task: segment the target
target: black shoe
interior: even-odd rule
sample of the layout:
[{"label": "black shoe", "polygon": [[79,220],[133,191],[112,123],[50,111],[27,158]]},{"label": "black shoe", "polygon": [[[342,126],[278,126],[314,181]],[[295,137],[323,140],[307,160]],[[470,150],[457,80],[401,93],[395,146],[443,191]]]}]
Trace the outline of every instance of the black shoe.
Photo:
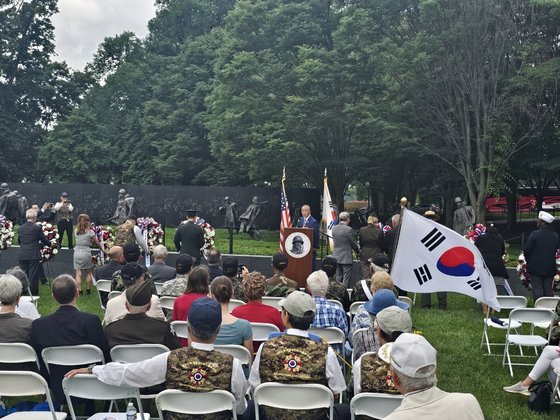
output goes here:
[{"label": "black shoe", "polygon": [[81,297],[82,295],[83,297],[83,292],[81,289],[79,293]]},{"label": "black shoe", "polygon": [[41,278],[40,281],[41,285],[46,285],[48,282],[46,278]]},{"label": "black shoe", "polygon": [[89,295],[91,294],[91,289],[86,289],[86,294]]}]

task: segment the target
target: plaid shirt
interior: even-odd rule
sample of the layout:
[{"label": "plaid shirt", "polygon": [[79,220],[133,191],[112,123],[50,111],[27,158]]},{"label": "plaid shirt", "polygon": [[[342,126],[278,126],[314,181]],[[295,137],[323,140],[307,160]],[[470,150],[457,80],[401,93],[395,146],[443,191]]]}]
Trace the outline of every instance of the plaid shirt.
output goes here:
[{"label": "plaid shirt", "polygon": [[[317,328],[336,327],[342,330],[347,337],[348,334],[348,324],[347,315],[341,307],[335,304],[329,303],[325,297],[316,297],[314,299],[316,304],[317,310],[314,318],[311,327]],[[338,345],[333,345],[333,349],[342,355],[342,346]]]}]

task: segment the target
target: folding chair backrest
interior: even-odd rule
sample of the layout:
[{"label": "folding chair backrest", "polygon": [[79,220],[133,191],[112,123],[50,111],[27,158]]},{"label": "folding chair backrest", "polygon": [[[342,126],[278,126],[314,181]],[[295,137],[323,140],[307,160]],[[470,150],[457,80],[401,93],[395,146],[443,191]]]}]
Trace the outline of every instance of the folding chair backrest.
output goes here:
[{"label": "folding chair backrest", "polygon": [[107,293],[111,292],[111,286],[112,282],[111,280],[103,279],[99,279],[101,280],[97,280],[95,285],[98,292],[100,291],[107,292]]},{"label": "folding chair backrest", "polygon": [[523,308],[527,307],[527,298],[524,296],[497,296],[496,298],[500,305],[501,309],[507,309]]},{"label": "folding chair backrest", "polygon": [[534,305],[534,308],[543,309],[549,309],[555,311],[555,310],[557,306],[560,301],[560,297],[542,297],[538,299],[537,299]]},{"label": "folding chair backrest", "polygon": [[360,393],[352,398],[350,403],[351,419],[354,420],[356,415],[365,415],[372,418],[379,419],[385,418],[401,405],[403,397],[402,395],[395,395],[380,393]]},{"label": "folding chair backrest", "polygon": [[104,356],[101,350],[97,346],[89,344],[82,344],[84,345],[67,346],[49,347],[42,350],[41,356],[49,372],[50,372],[49,366],[50,364],[66,366],[73,366],[86,365],[96,363],[105,363]]},{"label": "folding chair backrest", "polygon": [[164,390],[157,395],[156,402],[159,418],[164,419],[163,412],[168,411],[176,413],[195,415],[201,416],[207,414],[225,411],[231,411],[233,420],[237,420],[235,397],[229,392],[222,390],[217,390],[209,392],[204,392],[196,393],[177,390]]},{"label": "folding chair backrest", "polygon": [[228,304],[228,311],[231,313],[236,307],[241,306],[245,304],[246,303],[240,300],[232,299],[231,299]]},{"label": "folding chair backrest", "polygon": [[551,322],[554,318],[554,314],[551,310],[547,309],[523,308],[518,308],[512,310],[509,317],[510,320],[514,320],[523,323]]},{"label": "folding chair backrest", "polygon": [[277,309],[277,310],[281,311],[281,308],[278,303],[284,298],[280,297],[275,297],[269,296],[266,296],[262,297],[262,303],[266,305],[271,306]]},{"label": "folding chair backrest", "polygon": [[135,344],[131,345],[118,345],[112,348],[110,352],[112,362],[130,363],[134,363],[152,358],[153,357],[162,353],[165,353],[171,351],[166,346],[159,344]]},{"label": "folding chair backrest", "polygon": [[23,343],[0,343],[0,363],[25,363],[32,362],[36,364],[39,370],[39,361],[37,355],[35,351],[30,345]]},{"label": "folding chair backrest", "polygon": [[334,397],[330,389],[322,385],[316,384],[292,384],[264,383],[256,387],[254,394],[254,398],[256,419],[259,420],[258,408],[260,405],[289,410],[307,410],[325,408],[329,408],[329,418],[333,419],[333,411]]},{"label": "folding chair backrest", "polygon": [[343,308],[343,304],[339,301],[334,299],[327,299],[328,302],[338,306],[341,308]]},{"label": "folding chair backrest", "polygon": [[412,299],[406,296],[398,296],[398,300],[405,303],[409,306],[409,310],[412,308],[413,304],[413,303]]},{"label": "folding chair backrest", "polygon": [[89,399],[110,401],[115,400],[136,398],[136,408],[140,414],[140,418],[143,418],[143,413],[139,390],[138,388],[132,388],[121,386],[108,385],[98,380],[96,376],[87,374],[82,374],[69,378],[64,378],[62,384],[63,389],[72,419],[75,420],[76,418],[70,397],[76,397]]},{"label": "folding chair backrest", "polygon": [[228,354],[239,360],[242,365],[246,365],[251,366],[252,357],[251,353],[248,349],[243,346],[239,345],[215,345],[214,347],[216,351]]},{"label": "folding chair backrest", "polygon": [[157,295],[160,296],[161,294],[162,288],[164,283],[162,282],[154,282],[154,283],[156,290]]},{"label": "folding chair backrest", "polygon": [[344,332],[340,329],[336,327],[317,328],[311,327],[308,331],[320,337],[329,344],[344,344],[345,340],[345,336]]},{"label": "folding chair backrest", "polygon": [[188,339],[188,328],[187,321],[174,321],[170,323],[172,328],[175,332],[177,337],[181,338]]},{"label": "folding chair backrest", "polygon": [[353,316],[355,315],[359,307],[365,303],[365,301],[355,301],[357,302],[352,303],[349,309],[350,314]]},{"label": "folding chair backrest", "polygon": [[121,295],[124,292],[120,291],[110,291],[108,295],[108,300],[110,300]]},{"label": "folding chair backrest", "polygon": [[162,308],[172,311],[173,309],[174,302],[177,297],[173,296],[161,296],[160,299],[160,301]]},{"label": "folding chair backrest", "polygon": [[266,341],[271,333],[280,331],[276,325],[267,323],[262,323],[252,322],[250,323],[253,334],[253,341]]},{"label": "folding chair backrest", "polygon": [[[42,376],[34,372],[26,371],[0,371],[0,395],[6,397],[12,397],[32,395],[45,395],[50,409],[53,420],[57,420],[49,390],[48,384]],[[58,418],[65,418],[64,414]]]}]

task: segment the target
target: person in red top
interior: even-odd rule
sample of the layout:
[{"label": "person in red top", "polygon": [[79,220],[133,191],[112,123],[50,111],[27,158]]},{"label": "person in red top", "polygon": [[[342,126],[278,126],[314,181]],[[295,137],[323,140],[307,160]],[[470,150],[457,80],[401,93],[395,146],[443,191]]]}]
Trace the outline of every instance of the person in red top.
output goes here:
[{"label": "person in red top", "polygon": [[[234,316],[252,322],[267,323],[272,324],[278,327],[280,331],[284,331],[284,325],[279,311],[273,307],[262,303],[262,298],[265,294],[266,282],[266,277],[257,271],[249,273],[245,273],[243,277],[242,287],[246,298],[248,299],[248,303],[237,307],[230,313]],[[255,340],[253,344],[255,353],[262,342],[256,342]]]},{"label": "person in red top", "polygon": [[[185,322],[187,319],[191,304],[197,299],[208,296],[209,290],[208,286],[209,272],[205,267],[196,267],[189,273],[188,284],[184,294],[178,297],[174,302],[173,308],[172,321],[180,320]],[[184,347],[188,345],[188,341],[181,338],[181,343]]]}]

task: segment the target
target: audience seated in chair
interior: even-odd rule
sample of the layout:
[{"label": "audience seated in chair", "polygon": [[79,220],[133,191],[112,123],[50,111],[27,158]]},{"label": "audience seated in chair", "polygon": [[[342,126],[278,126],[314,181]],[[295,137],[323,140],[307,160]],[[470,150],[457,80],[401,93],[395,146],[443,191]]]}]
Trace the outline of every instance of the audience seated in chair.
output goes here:
[{"label": "audience seated in chair", "polygon": [[161,291],[161,296],[181,296],[185,291],[187,287],[189,274],[190,274],[193,264],[193,260],[191,256],[187,254],[180,254],[176,260],[176,278],[166,281],[163,285]]},{"label": "audience seated in chair", "polygon": [[[36,304],[30,301],[21,299],[16,307],[15,313],[19,314],[20,316],[32,319],[36,319],[40,317],[40,315],[37,309]],[[22,286],[22,290],[21,295],[23,296],[28,295],[28,279],[27,274],[18,266],[16,266],[6,270],[6,274],[12,275],[20,281]]]},{"label": "audience seated in chair", "polygon": [[389,258],[384,254],[377,254],[371,258],[370,265],[370,277],[357,282],[355,284],[351,294],[351,302],[367,301],[371,299],[372,294],[371,289],[371,279],[374,274],[379,272],[388,273],[389,271]]},{"label": "audience seated in chair", "polygon": [[336,280],[336,276],[337,262],[335,258],[331,257],[325,257],[321,263],[321,270],[325,272],[328,275],[329,283],[325,298],[339,301],[342,304],[345,311],[348,311],[350,307],[350,298],[347,290],[342,283]]},{"label": "audience seated in chair", "polygon": [[165,246],[160,244],[154,247],[153,254],[154,261],[148,269],[148,273],[152,276],[152,281],[155,283],[163,283],[170,280],[174,279],[176,276],[176,269],[167,265],[166,262],[168,255],[168,251]]},{"label": "audience seated in chair", "polygon": [[293,291],[299,288],[297,282],[285,276],[284,273],[288,266],[288,259],[286,254],[279,253],[272,256],[272,266],[273,276],[267,279],[265,292],[266,296],[277,297],[284,297],[288,295]]},{"label": "audience seated in chair", "polygon": [[391,346],[391,376],[395,387],[404,397],[400,406],[384,420],[435,419],[474,420],[483,420],[484,418],[480,405],[472,394],[462,393],[450,393],[443,391],[437,387],[436,369],[437,361],[437,352],[423,336],[406,333],[399,336]]},{"label": "audience seated in chair", "polygon": [[[262,383],[270,382],[289,383],[313,383],[322,384],[330,388],[335,397],[346,389],[343,374],[334,352],[326,343],[311,339],[307,331],[310,327],[317,309],[314,299],[305,293],[298,291],[294,291],[280,302],[282,309],[281,316],[286,329],[286,333],[275,336],[264,342],[260,347],[255,357],[249,377],[250,385],[255,388]],[[335,419],[344,419],[349,418],[349,410],[347,405],[335,405]],[[262,414],[268,419],[285,418],[285,414],[267,406]],[[310,412],[306,413],[298,412],[297,419],[308,419],[324,418],[325,413]]]},{"label": "audience seated in chair", "polygon": [[[229,355],[214,350],[214,343],[222,321],[220,305],[213,299],[203,297],[193,302],[190,309],[188,323],[189,347],[177,349],[170,352],[161,354],[141,362],[129,364],[111,363],[101,366],[73,370],[66,375],[70,377],[80,373],[91,373],[103,382],[113,385],[135,387],[148,387],[164,382],[167,389],[176,389],[189,392],[207,392],[220,389],[231,392],[236,399],[238,416],[241,420],[252,418],[252,413],[247,413],[247,417],[243,416],[247,406],[245,397],[248,387],[240,362]],[[229,413],[224,413],[219,419],[229,419]],[[144,372],[151,372],[147,376]]]},{"label": "audience seated in chair", "polygon": [[[158,296],[153,294],[151,281],[146,279],[141,267],[135,263],[128,263],[120,270],[120,274],[123,284],[126,289],[140,282],[148,282],[149,285],[152,292],[150,307],[147,312],[148,317],[164,320],[165,318]],[[122,294],[109,300],[107,304],[104,320],[105,325],[109,325],[111,323],[124,317],[128,312],[126,305],[126,295],[124,291]]]}]

